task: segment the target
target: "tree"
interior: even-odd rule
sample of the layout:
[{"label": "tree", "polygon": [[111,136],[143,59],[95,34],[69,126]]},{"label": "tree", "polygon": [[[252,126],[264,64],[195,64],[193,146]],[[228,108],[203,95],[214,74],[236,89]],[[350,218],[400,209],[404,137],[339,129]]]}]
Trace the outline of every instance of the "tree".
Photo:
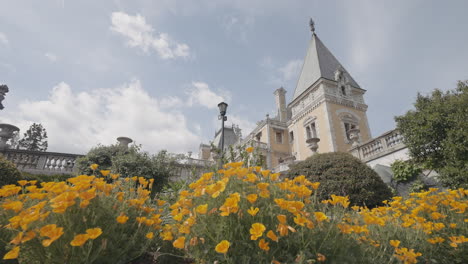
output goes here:
[{"label": "tree", "polygon": [[34,151],[46,151],[48,147],[47,136],[46,129],[40,124],[33,123],[30,127],[24,134],[23,138],[19,141],[19,146],[22,150],[23,149]]},{"label": "tree", "polygon": [[374,170],[373,170],[360,160],[348,153],[338,152],[329,152],[331,153],[316,154],[291,166],[288,175],[290,178],[301,175],[305,175],[310,181],[316,182],[320,182],[320,186],[317,190],[317,197],[321,200],[329,199],[332,194],[343,196],[348,196],[352,205],[365,205],[369,207],[373,207],[392,197],[391,191]]},{"label": "tree", "polygon": [[[106,146],[100,145],[91,149],[86,156],[78,159],[76,165],[79,173],[88,175],[92,173],[90,165],[94,163],[99,165],[99,170],[110,169],[113,173],[117,173],[124,177],[142,176],[148,179],[154,179],[153,189],[153,193],[161,190],[164,185],[168,183],[169,178],[177,175],[178,163],[182,158],[181,156],[170,154],[166,150],[162,150],[154,155],[141,151],[139,146],[133,145],[127,148],[121,146],[117,144]],[[101,177],[99,171],[94,174]]]},{"label": "tree", "polygon": [[400,131],[403,137],[412,159],[427,169],[435,170],[440,175],[439,179],[444,186],[452,188],[456,188],[461,187],[468,188],[468,81],[459,81],[456,89],[445,92],[435,89],[430,95],[425,96],[418,93],[415,105],[415,110],[410,110],[404,115],[395,117],[397,127]]}]

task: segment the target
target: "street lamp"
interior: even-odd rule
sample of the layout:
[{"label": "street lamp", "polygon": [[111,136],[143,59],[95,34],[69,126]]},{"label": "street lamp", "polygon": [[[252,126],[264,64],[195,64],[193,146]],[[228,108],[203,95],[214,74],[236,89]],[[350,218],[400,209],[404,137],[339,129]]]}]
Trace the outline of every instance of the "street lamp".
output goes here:
[{"label": "street lamp", "polygon": [[220,165],[222,162],[222,160],[224,156],[224,123],[227,119],[226,114],[226,112],[228,104],[224,102],[222,102],[218,104],[218,109],[219,107],[220,114],[218,117],[219,121],[220,119],[222,123],[221,130],[221,154]]}]

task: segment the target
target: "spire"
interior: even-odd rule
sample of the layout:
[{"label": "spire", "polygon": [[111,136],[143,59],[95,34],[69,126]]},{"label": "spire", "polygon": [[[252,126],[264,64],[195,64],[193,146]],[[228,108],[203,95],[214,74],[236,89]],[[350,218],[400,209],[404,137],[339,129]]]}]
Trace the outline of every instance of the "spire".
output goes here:
[{"label": "spire", "polygon": [[314,35],[315,33],[315,24],[312,18],[310,18],[309,25],[311,30]]},{"label": "spire", "polygon": [[307,52],[299,78],[293,96],[293,101],[316,82],[321,78],[335,81],[335,72],[339,69],[342,71],[351,86],[358,88],[360,87],[323,43],[315,33],[315,24],[311,18],[310,25],[313,34],[308,47]]}]

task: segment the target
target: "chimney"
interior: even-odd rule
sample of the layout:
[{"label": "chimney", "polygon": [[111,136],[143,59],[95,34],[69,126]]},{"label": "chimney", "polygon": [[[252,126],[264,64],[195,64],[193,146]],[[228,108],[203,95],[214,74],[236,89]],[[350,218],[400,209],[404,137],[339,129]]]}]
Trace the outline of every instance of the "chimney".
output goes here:
[{"label": "chimney", "polygon": [[283,87],[278,88],[280,89],[275,90],[274,94],[275,96],[278,117],[280,121],[284,121],[285,122],[287,118],[287,113],[285,97],[286,91]]}]

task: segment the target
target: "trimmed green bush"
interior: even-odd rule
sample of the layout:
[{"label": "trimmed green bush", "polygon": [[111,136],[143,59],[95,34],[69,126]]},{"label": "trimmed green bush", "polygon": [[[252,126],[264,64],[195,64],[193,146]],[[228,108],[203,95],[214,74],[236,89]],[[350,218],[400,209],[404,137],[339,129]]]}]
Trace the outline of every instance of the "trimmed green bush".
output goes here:
[{"label": "trimmed green bush", "polygon": [[288,174],[291,177],[304,175],[310,180],[314,182],[320,182],[321,184],[317,194],[320,200],[327,199],[333,194],[343,196],[349,196],[351,204],[358,205],[364,205],[369,207],[373,207],[392,197],[391,189],[383,182],[376,172],[358,159],[347,153],[334,152],[334,153],[315,154],[307,159],[292,166]]},{"label": "trimmed green bush", "polygon": [[2,156],[0,154],[0,186],[2,186],[10,184],[16,184],[18,180],[21,180],[21,174],[14,164],[6,159]]},{"label": "trimmed green bush", "polygon": [[114,173],[117,173],[124,177],[142,176],[148,179],[154,179],[153,190],[153,195],[162,189],[164,185],[168,183],[169,178],[176,175],[176,165],[180,157],[170,154],[166,150],[162,150],[156,154],[152,155],[146,152],[140,150],[139,146],[133,145],[127,148],[117,145],[112,145],[106,146],[100,145],[91,149],[85,156],[78,159],[76,165],[80,174],[85,174],[89,175],[93,172],[90,168],[90,164],[99,164],[99,169],[93,173],[97,176],[101,176],[99,170],[110,170]]}]

